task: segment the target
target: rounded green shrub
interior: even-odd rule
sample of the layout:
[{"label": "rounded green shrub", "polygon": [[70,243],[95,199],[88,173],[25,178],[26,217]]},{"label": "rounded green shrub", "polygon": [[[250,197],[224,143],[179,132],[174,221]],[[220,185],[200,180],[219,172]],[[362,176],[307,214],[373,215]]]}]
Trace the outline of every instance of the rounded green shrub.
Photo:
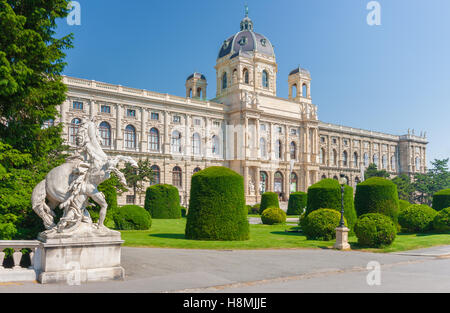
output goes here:
[{"label": "rounded green shrub", "polygon": [[266,209],[270,207],[278,207],[279,209],[279,203],[278,194],[274,192],[266,192],[262,194],[261,199],[260,208],[259,212],[261,215],[264,211]]},{"label": "rounded green shrub", "polygon": [[446,189],[438,192],[434,194],[432,202],[432,206],[434,210],[439,211],[446,208],[450,207],[450,189]]},{"label": "rounded green shrub", "polygon": [[248,214],[252,214],[252,206],[250,205],[246,205],[246,209],[248,213]]},{"label": "rounded green shrub", "polygon": [[120,207],[114,215],[114,221],[117,229],[122,230],[146,230],[150,229],[152,222],[151,217],[148,211],[141,207],[136,205],[125,205],[127,206]]},{"label": "rounded green shrub", "polygon": [[437,214],[437,211],[426,205],[418,205],[416,204],[400,210],[399,217],[398,219],[403,231],[410,232],[423,232],[432,229],[433,225],[433,221]]},{"label": "rounded green shrub", "polygon": [[277,207],[271,207],[264,210],[264,211],[261,216],[262,223],[266,225],[271,225],[285,223],[286,221],[286,213],[281,209]]},{"label": "rounded green shrub", "polygon": [[392,181],[379,177],[372,177],[357,185],[355,200],[355,206],[358,217],[368,213],[379,213],[390,217],[396,225],[398,223],[399,205],[397,186]]},{"label": "rounded green shrub", "polygon": [[181,218],[181,209],[180,202],[179,193],[178,189],[174,186],[166,184],[157,184],[147,188],[146,193],[144,208],[151,214],[152,218],[157,219],[176,219]]},{"label": "rounded green shrub", "polygon": [[252,206],[252,208],[251,212],[253,212],[250,214],[259,214],[260,210],[260,203],[258,203]]},{"label": "rounded green shrub", "polygon": [[305,217],[301,222],[302,229],[308,240],[319,240],[328,241],[336,238],[336,229],[339,225],[341,216],[340,213],[333,209],[319,209],[312,212]]},{"label": "rounded green shrub", "polygon": [[401,200],[400,198],[399,203],[399,210],[401,211],[403,209],[407,208],[412,205],[414,205],[405,200]]},{"label": "rounded green shrub", "polygon": [[[334,209],[340,212],[341,210],[341,199],[342,197],[341,186],[337,180],[333,179],[324,179],[308,188],[306,213],[307,217],[313,211],[324,208]],[[350,229],[353,229],[355,223],[357,218],[353,198],[353,188],[345,184],[344,189],[344,215],[348,222]]]},{"label": "rounded green shrub", "polygon": [[435,231],[442,232],[450,232],[450,207],[449,207],[438,212],[438,213],[434,219],[433,223],[433,227]]},{"label": "rounded green shrub", "polygon": [[244,184],[243,177],[230,169],[223,167],[210,167],[206,169],[198,172],[192,176],[189,209],[185,234],[187,239],[206,240],[247,240],[249,237],[249,225],[245,205]]},{"label": "rounded green shrub", "polygon": [[358,243],[363,246],[369,246],[367,247],[377,248],[391,245],[395,238],[397,233],[397,229],[394,223],[391,218],[385,215],[378,213],[369,213],[363,215],[359,217],[355,225],[355,233],[358,239]]},{"label": "rounded green shrub", "polygon": [[290,194],[289,200],[288,204],[287,215],[298,215],[302,214],[307,204],[307,194],[303,192],[296,192]]}]

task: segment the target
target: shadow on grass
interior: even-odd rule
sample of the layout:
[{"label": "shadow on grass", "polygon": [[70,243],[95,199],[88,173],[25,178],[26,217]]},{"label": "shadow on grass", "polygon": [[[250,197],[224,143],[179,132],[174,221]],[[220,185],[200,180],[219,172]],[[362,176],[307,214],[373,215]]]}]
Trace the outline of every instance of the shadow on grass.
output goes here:
[{"label": "shadow on grass", "polygon": [[149,234],[150,237],[154,237],[170,239],[186,239],[184,234],[166,234],[163,233],[159,234]]},{"label": "shadow on grass", "polygon": [[281,231],[274,231],[269,233],[277,235],[294,236],[303,236],[303,233],[301,232],[293,231],[295,232],[289,231],[291,232]]}]

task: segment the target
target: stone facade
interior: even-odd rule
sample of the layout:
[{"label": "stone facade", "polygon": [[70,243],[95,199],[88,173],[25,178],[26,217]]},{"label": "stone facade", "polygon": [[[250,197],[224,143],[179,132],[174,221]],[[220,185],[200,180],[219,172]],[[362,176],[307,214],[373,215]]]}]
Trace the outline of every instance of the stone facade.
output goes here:
[{"label": "stone facade", "polygon": [[[288,77],[289,99],[277,97],[277,65],[273,47],[268,39],[253,31],[253,22],[246,16],[241,23],[241,31],[223,42],[215,67],[217,90],[215,99],[206,100],[207,79],[197,72],[186,79],[186,97],[181,97],[71,77],[62,78],[68,87],[68,99],[60,106],[61,120],[64,124],[64,138],[73,146],[78,123],[84,119],[93,119],[100,125],[103,149],[110,154],[119,154],[151,159],[158,177],[156,182],[172,184],[178,187],[182,204],[187,205],[190,188],[190,178],[195,171],[217,165],[229,167],[244,176],[248,204],[259,202],[261,191],[277,191],[283,200],[287,200],[290,191],[306,191],[309,186],[324,177],[337,178],[342,174],[346,176],[350,185],[354,187],[361,179],[363,170],[371,163],[376,163],[394,175],[404,173],[409,175],[426,170],[426,139],[424,135],[417,136],[408,131],[407,135],[397,136],[319,122],[317,106],[312,102],[311,89],[311,74],[303,68],[294,69]],[[119,199],[119,204],[132,203],[143,204],[143,196],[133,199],[130,193]]]}]

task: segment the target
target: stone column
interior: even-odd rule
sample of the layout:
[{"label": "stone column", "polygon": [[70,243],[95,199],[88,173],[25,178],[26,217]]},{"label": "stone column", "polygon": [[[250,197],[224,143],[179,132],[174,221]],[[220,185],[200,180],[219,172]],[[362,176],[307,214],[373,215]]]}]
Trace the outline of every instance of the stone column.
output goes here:
[{"label": "stone column", "polygon": [[190,127],[192,123],[192,119],[191,115],[187,114],[186,113],[185,130],[185,153],[186,157],[188,157],[192,156],[191,145],[191,140]]},{"label": "stone column", "polygon": [[169,120],[170,116],[168,111],[164,111],[164,140],[163,147],[164,145],[163,153],[168,154],[170,154],[170,142],[169,125],[170,121]]},{"label": "stone column", "polygon": [[144,152],[148,151],[147,146],[148,141],[147,139],[146,132],[147,134],[146,126],[146,122],[148,119],[148,113],[146,109],[142,108],[141,109],[141,137],[140,152]]},{"label": "stone column", "polygon": [[116,109],[116,150],[122,150],[123,148],[123,138],[122,125],[123,109],[121,105],[119,104],[117,104],[115,105]]},{"label": "stone column", "polygon": [[[256,118],[255,121],[255,128],[256,126],[255,132],[256,136],[255,141],[256,151],[256,159],[259,159],[260,157],[260,153],[261,149],[260,144],[260,123],[259,118]],[[259,172],[258,175],[259,177]]]}]

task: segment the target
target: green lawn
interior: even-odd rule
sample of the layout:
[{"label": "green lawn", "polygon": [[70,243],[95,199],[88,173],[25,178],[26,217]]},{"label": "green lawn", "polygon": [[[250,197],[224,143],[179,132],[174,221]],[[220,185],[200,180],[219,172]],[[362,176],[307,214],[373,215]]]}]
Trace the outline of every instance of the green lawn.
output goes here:
[{"label": "green lawn", "polygon": [[[250,239],[246,241],[234,241],[230,242],[224,241],[203,241],[189,240],[185,239],[184,233],[186,219],[170,220],[153,219],[151,230],[145,231],[121,231],[123,240],[125,240],[125,246],[144,247],[180,248],[191,249],[276,249],[331,248],[335,241],[307,241],[305,236],[298,232],[286,232],[286,230],[293,230],[296,228],[289,225],[250,225]],[[409,250],[441,245],[450,245],[450,234],[430,234],[399,234],[392,246],[382,249],[367,249],[358,246],[356,237],[350,237],[350,243],[354,250],[377,252],[389,252]]]}]

